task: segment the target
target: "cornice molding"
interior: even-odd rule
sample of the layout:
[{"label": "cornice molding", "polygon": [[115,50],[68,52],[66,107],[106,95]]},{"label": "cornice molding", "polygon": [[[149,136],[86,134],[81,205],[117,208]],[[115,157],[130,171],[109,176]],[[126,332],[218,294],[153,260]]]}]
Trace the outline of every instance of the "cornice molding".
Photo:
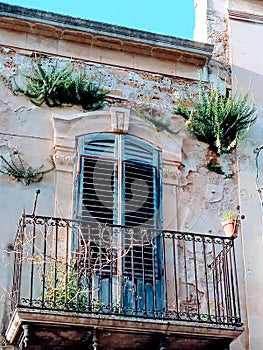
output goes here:
[{"label": "cornice molding", "polygon": [[87,47],[96,47],[109,49],[124,52],[144,55],[162,59],[187,63],[204,66],[211,57],[213,50],[213,45],[175,37],[166,35],[159,34],[93,21],[37,10],[25,8],[8,4],[0,3],[0,28],[29,34],[51,38],[58,40],[69,41],[84,45]]},{"label": "cornice molding", "polygon": [[234,10],[229,10],[229,18],[233,20],[248,22],[256,24],[263,24],[263,16],[261,15],[249,12],[240,11]]}]

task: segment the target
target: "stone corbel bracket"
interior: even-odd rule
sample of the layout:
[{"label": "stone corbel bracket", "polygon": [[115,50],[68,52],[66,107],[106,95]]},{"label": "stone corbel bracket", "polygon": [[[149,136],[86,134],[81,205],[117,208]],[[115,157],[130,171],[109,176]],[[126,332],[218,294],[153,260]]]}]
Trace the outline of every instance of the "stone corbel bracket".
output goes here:
[{"label": "stone corbel bracket", "polygon": [[178,185],[179,183],[179,179],[181,172],[182,164],[180,160],[178,160],[178,155],[174,153],[167,151],[163,151],[163,182],[170,185]]},{"label": "stone corbel bracket", "polygon": [[18,341],[18,346],[19,350],[24,350],[22,349],[27,348],[28,344],[29,336],[29,329],[28,325],[23,325],[22,328],[23,330],[21,335]]}]

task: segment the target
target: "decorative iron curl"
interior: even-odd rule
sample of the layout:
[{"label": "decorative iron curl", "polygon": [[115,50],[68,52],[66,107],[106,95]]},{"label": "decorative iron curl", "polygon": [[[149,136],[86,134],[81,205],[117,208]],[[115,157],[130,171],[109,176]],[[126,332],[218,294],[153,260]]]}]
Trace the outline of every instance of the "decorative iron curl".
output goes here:
[{"label": "decorative iron curl", "polygon": [[203,238],[203,242],[206,244],[212,244],[213,242],[213,237],[209,236],[204,236]]},{"label": "decorative iron curl", "polygon": [[184,241],[188,241],[189,242],[194,240],[195,239],[194,235],[189,233],[190,234],[187,233],[183,235],[183,237]]},{"label": "decorative iron curl", "polygon": [[19,306],[25,307],[29,307],[31,306],[31,302],[30,299],[26,298],[21,298],[19,302]]},{"label": "decorative iron curl", "polygon": [[220,244],[220,245],[224,244],[225,238],[223,237],[214,237],[213,239],[213,243],[216,244]]}]

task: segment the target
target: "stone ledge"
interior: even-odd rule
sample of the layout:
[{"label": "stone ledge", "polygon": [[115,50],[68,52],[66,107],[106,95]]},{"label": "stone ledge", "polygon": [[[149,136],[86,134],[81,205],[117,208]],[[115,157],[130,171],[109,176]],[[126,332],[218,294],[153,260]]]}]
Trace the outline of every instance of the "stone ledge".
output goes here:
[{"label": "stone ledge", "polygon": [[175,335],[197,337],[232,339],[238,338],[244,328],[231,326],[192,322],[166,320],[144,319],[133,317],[127,317],[115,315],[82,314],[74,312],[55,311],[38,309],[31,309],[18,308],[14,312],[6,333],[6,339],[13,344],[19,335],[23,324],[44,325],[50,325],[54,327],[72,326],[73,327],[84,327],[88,329],[98,329],[106,331],[130,332],[134,332],[142,334],[154,334]]},{"label": "stone ledge", "polygon": [[0,15],[15,18],[24,19],[30,21],[39,22],[66,27],[70,27],[78,30],[115,36],[125,38],[138,40],[144,42],[148,42],[161,43],[166,46],[177,48],[188,49],[189,51],[201,53],[201,54],[210,56],[212,52],[213,46],[209,44],[201,43],[186,39],[177,38],[172,36],[153,33],[149,32],[125,27],[117,25],[113,25],[101,22],[93,21],[44,11],[32,9],[1,3],[0,4]]},{"label": "stone ledge", "polygon": [[248,12],[233,10],[229,10],[229,18],[233,20],[237,20],[241,21],[254,23],[257,24],[263,24],[263,16],[258,14]]}]

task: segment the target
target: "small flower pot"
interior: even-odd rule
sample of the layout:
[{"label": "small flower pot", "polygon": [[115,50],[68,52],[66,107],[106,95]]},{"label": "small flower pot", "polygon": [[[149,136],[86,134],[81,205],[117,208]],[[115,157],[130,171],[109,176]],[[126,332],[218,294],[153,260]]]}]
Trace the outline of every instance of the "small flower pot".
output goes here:
[{"label": "small flower pot", "polygon": [[240,220],[234,219],[230,219],[222,222],[222,227],[224,231],[226,236],[229,237],[234,238],[234,239],[238,237],[238,232],[240,224]]}]

